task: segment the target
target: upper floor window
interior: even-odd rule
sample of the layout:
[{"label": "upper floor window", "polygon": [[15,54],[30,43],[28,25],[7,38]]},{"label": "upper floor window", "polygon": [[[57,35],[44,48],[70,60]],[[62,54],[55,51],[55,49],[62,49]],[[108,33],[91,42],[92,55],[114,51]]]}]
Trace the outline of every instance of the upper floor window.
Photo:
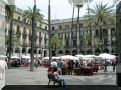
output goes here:
[{"label": "upper floor window", "polygon": [[52,30],[55,30],[55,27],[52,27]]},{"label": "upper floor window", "polygon": [[20,17],[18,15],[18,20],[20,20]]},{"label": "upper floor window", "polygon": [[47,30],[47,26],[45,26],[46,31]]},{"label": "upper floor window", "polygon": [[106,24],[106,21],[103,21],[103,24]]},{"label": "upper floor window", "polygon": [[115,28],[111,28],[111,34],[115,34]]},{"label": "upper floor window", "polygon": [[69,25],[65,25],[65,29],[69,29]]},{"label": "upper floor window", "polygon": [[80,27],[84,27],[83,26],[82,22],[81,24],[79,24]]},{"label": "upper floor window", "polygon": [[62,29],[62,26],[60,24],[59,29]]}]

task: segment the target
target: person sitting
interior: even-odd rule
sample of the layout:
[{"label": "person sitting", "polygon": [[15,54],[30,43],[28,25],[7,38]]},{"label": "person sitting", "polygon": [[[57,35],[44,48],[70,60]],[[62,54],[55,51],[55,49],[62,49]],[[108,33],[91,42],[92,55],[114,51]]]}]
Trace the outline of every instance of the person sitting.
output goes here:
[{"label": "person sitting", "polygon": [[62,82],[61,83],[60,85],[63,85],[64,88],[66,85],[66,81],[64,79],[64,77],[63,79],[60,75],[59,77],[58,69],[56,68],[53,69],[53,74],[56,80],[57,78],[57,80]]}]

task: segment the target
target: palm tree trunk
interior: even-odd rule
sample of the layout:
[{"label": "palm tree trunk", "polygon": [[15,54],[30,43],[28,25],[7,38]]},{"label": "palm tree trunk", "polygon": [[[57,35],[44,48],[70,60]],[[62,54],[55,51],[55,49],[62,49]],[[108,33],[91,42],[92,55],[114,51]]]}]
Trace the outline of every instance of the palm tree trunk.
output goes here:
[{"label": "palm tree trunk", "polygon": [[101,54],[103,51],[103,46],[102,35],[102,26],[100,26],[100,39],[102,44],[101,45]]},{"label": "palm tree trunk", "polygon": [[72,32],[73,28],[73,24],[74,14],[74,10],[75,6],[73,6],[72,18],[72,22],[71,31],[71,38],[70,51],[72,56],[72,47],[73,49],[72,45],[73,41],[72,42],[73,38]]},{"label": "palm tree trunk", "polygon": [[33,12],[34,16],[32,18],[32,33],[31,46],[31,64],[30,71],[34,71],[34,52],[35,40],[35,17],[36,5],[34,5]]},{"label": "palm tree trunk", "polygon": [[[81,30],[80,29],[79,22],[79,15],[80,7],[78,5],[77,9],[78,7],[78,13],[77,18],[77,22],[76,35],[76,54],[78,54],[78,42],[77,29]],[[81,49],[81,48],[80,47],[80,49]]]},{"label": "palm tree trunk", "polygon": [[10,23],[10,34],[9,32],[10,36],[9,34],[10,41],[9,39],[9,51],[8,64],[8,69],[10,69],[11,65],[11,60],[10,62],[11,58],[11,55],[13,51],[12,45],[13,47],[12,43],[13,44],[12,40],[13,32],[13,18]]},{"label": "palm tree trunk", "polygon": [[51,50],[52,52],[51,47],[51,28],[50,15],[50,9],[51,11],[50,6],[50,0],[49,0],[48,5],[48,25],[49,37],[49,65],[51,63],[52,57],[52,56],[51,52],[52,54]]},{"label": "palm tree trunk", "polygon": [[89,19],[89,23],[90,35],[90,45],[91,55],[93,53],[92,50],[92,33],[91,26],[90,19],[89,6],[89,2],[87,3],[88,9],[88,13]]}]

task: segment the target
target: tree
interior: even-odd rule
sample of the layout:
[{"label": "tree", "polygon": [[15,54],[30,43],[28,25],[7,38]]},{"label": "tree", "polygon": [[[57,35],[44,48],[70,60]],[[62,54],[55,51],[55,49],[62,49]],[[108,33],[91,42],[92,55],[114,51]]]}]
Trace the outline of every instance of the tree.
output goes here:
[{"label": "tree", "polygon": [[[90,34],[89,33],[85,33],[83,37],[83,44],[84,48],[88,48],[89,49],[88,47],[90,46]],[[98,48],[100,48],[101,44],[102,44],[100,39],[96,37],[92,36],[92,43],[91,43],[93,47]]]},{"label": "tree", "polygon": [[52,37],[51,42],[51,46],[54,48],[55,52],[55,56],[56,54],[56,50],[57,48],[62,47],[62,42],[60,38],[56,35]]},{"label": "tree", "polygon": [[14,50],[12,50],[12,46],[13,42],[12,44],[13,40],[13,14],[15,10],[15,7],[14,0],[6,0],[8,1],[6,6],[5,7],[7,17],[6,15],[6,21],[10,23],[10,31],[9,36],[10,40],[9,41],[9,51],[8,64],[8,68],[10,68],[11,61],[10,63],[11,56],[11,52]]},{"label": "tree", "polygon": [[13,34],[14,40],[13,38],[13,42],[15,47],[15,52],[18,53],[19,53],[20,56],[20,54],[19,51],[20,53],[20,49],[19,46],[20,48],[20,43],[18,34],[14,33],[16,34]]},{"label": "tree", "polygon": [[[82,5],[84,4],[87,3],[89,9],[89,3],[92,2],[93,0],[68,0],[70,4],[73,6],[73,12],[72,12],[72,27],[71,27],[71,34],[72,34],[72,29],[73,29],[73,18],[74,18],[74,10],[76,5],[77,6],[77,5]],[[78,18],[77,18],[77,22],[79,27],[79,8],[78,8]],[[70,45],[70,49],[72,54],[72,44]],[[73,42],[71,41],[71,43]],[[72,37],[71,40],[72,40]],[[78,29],[76,28],[76,29]],[[79,47],[77,46],[77,47]],[[77,31],[77,30],[76,30]],[[78,48],[77,48],[78,49]],[[78,53],[78,52],[77,53]]]},{"label": "tree", "polygon": [[[104,22],[109,23],[111,24],[115,22],[114,15],[114,10],[113,9],[114,5],[110,6],[108,6],[108,4],[103,5],[102,2],[98,4],[96,4],[93,8],[89,8],[89,11],[91,15],[90,19],[91,17],[91,21],[90,22],[94,25],[101,27],[100,28],[99,33],[100,31],[100,39],[102,42],[102,27],[104,24],[103,25]],[[102,50],[102,45],[101,47],[101,52]]]},{"label": "tree", "polygon": [[35,29],[36,25],[35,27],[35,21],[40,21],[38,22],[42,23],[43,17],[42,13],[41,15],[39,11],[41,10],[37,9],[36,8],[36,1],[34,1],[34,6],[32,10],[29,6],[29,9],[24,11],[23,17],[28,20],[26,20],[27,22],[27,23],[31,21],[32,21],[32,31],[31,44],[31,64],[30,71],[34,71],[34,54],[35,40],[35,36],[36,30]]}]

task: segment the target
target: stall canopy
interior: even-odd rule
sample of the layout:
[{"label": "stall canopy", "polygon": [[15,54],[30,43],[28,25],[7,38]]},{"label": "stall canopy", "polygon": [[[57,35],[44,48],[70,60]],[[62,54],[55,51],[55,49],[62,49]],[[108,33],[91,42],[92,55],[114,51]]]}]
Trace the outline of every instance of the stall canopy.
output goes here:
[{"label": "stall canopy", "polygon": [[65,59],[63,60],[67,59],[70,60],[68,59],[73,60],[79,60],[79,58],[74,56],[69,55],[65,55],[60,57],[62,58],[60,59]]},{"label": "stall canopy", "polygon": [[86,55],[78,54],[74,56],[81,58],[82,58]]},{"label": "stall canopy", "polygon": [[25,55],[21,56],[21,58],[28,59],[32,58],[29,56],[23,56]]},{"label": "stall canopy", "polygon": [[20,59],[20,57],[16,56],[11,56],[12,60],[13,58]]},{"label": "stall canopy", "polygon": [[99,57],[101,57],[103,59],[116,59],[116,57],[117,56],[106,53],[102,53],[104,54],[100,54]]}]

